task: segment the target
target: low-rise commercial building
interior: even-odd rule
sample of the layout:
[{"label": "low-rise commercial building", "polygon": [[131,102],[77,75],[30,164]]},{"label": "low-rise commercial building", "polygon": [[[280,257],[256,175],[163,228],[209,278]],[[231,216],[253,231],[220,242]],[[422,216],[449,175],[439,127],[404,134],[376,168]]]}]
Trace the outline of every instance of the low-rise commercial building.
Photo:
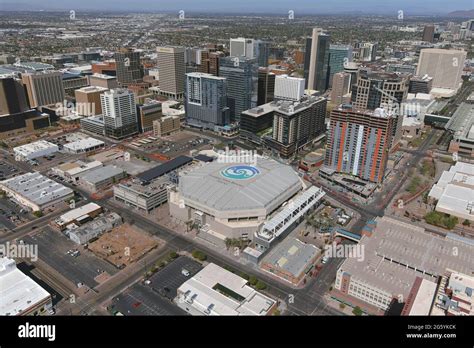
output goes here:
[{"label": "low-rise commercial building", "polygon": [[122,223],[122,218],[116,213],[112,212],[104,216],[99,217],[87,223],[82,225],[72,224],[68,225],[68,227],[64,232],[71,240],[77,244],[83,244],[87,243],[93,239],[97,237],[103,233],[110,231],[116,227],[120,226]]},{"label": "low-rise commercial building", "polygon": [[175,302],[180,308],[193,315],[230,315],[234,316],[239,315],[270,315],[277,307],[276,301],[250,287],[245,279],[212,263],[210,263],[198,273],[179,287],[177,291],[177,295]]},{"label": "low-rise commercial building", "polygon": [[114,199],[120,201],[128,205],[143,211],[149,212],[167,202],[168,198],[167,188],[169,187],[170,183],[167,178],[163,177],[143,186],[142,183],[134,181],[122,183],[118,185],[114,186]]},{"label": "low-rise commercial building", "polygon": [[79,181],[82,186],[91,192],[96,192],[106,188],[116,183],[120,180],[126,177],[126,172],[122,169],[112,165],[101,167],[90,171],[81,177]]},{"label": "low-rise commercial building", "polygon": [[57,145],[44,140],[40,140],[32,143],[27,144],[13,148],[14,155],[16,161],[27,161],[32,160],[39,157],[48,156],[54,153],[60,151]]},{"label": "low-rise commercial building", "polygon": [[63,148],[65,151],[70,153],[77,154],[92,152],[102,148],[105,147],[105,143],[103,141],[90,137],[82,139],[81,139],[64,145]]},{"label": "low-rise commercial building", "polygon": [[153,126],[154,136],[161,137],[163,137],[177,132],[180,131],[180,118],[177,116],[165,116],[158,120],[153,121]]},{"label": "low-rise commercial building", "polygon": [[289,237],[282,242],[270,251],[268,255],[264,259],[260,267],[264,270],[269,272],[284,280],[296,285],[298,285],[304,277],[312,268],[321,250],[311,244],[306,244],[295,238]]},{"label": "low-rise commercial building", "polygon": [[89,171],[103,166],[103,163],[99,161],[86,162],[80,161],[70,162],[62,164],[56,167],[52,168],[53,173],[60,176],[65,179],[72,179],[78,181],[81,175],[83,175]]},{"label": "low-rise commercial building", "polygon": [[432,188],[429,193],[429,197],[436,200],[436,211],[442,212],[459,218],[463,220],[467,219],[474,222],[474,164],[458,162],[447,171],[444,171],[436,184]]},{"label": "low-rise commercial building", "polygon": [[46,208],[62,202],[74,196],[74,191],[36,172],[32,172],[17,176],[0,182],[0,189],[6,192],[6,194],[20,204],[34,211],[40,211]]},{"label": "low-rise commercial building", "polygon": [[448,270],[442,278],[440,282],[436,296],[434,299],[434,305],[430,314],[433,315],[461,316],[474,316],[474,276],[450,270]]},{"label": "low-rise commercial building", "polygon": [[83,223],[83,221],[95,218],[97,216],[103,212],[102,207],[95,203],[92,202],[78,208],[73,209],[57,218],[51,222],[52,225],[60,230],[64,230],[68,225],[73,224],[79,225]]},{"label": "low-rise commercial building", "polygon": [[80,119],[80,123],[81,127],[82,130],[87,131],[91,133],[100,135],[105,136],[105,127],[104,118],[101,114],[97,116],[93,116],[87,117]]},{"label": "low-rise commercial building", "polygon": [[52,302],[51,295],[31,278],[19,270],[16,265],[15,260],[5,257],[0,257],[0,316],[36,315],[39,315],[52,310]]}]

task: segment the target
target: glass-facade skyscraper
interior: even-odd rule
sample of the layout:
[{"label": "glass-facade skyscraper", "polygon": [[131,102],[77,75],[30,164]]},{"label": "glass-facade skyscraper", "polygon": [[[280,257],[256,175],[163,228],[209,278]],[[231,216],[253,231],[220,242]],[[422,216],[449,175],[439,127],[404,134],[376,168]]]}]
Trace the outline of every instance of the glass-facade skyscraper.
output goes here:
[{"label": "glass-facade skyscraper", "polygon": [[352,47],[349,45],[330,45],[329,52],[329,87],[331,87],[334,74],[344,71],[344,66],[345,62],[352,62]]},{"label": "glass-facade skyscraper", "polygon": [[306,50],[304,66],[304,76],[306,80],[306,88],[312,90],[316,90],[323,92],[327,90],[329,83],[329,56],[330,36],[323,32],[322,28],[314,28],[313,30],[312,37],[306,39]]},{"label": "glass-facade skyscraper", "polygon": [[236,122],[240,121],[240,116],[242,112],[257,106],[258,94],[258,67],[257,60],[244,57],[230,57],[222,57],[220,60],[219,76],[227,78],[227,86],[228,106],[230,110],[230,116],[231,122],[236,121]]}]

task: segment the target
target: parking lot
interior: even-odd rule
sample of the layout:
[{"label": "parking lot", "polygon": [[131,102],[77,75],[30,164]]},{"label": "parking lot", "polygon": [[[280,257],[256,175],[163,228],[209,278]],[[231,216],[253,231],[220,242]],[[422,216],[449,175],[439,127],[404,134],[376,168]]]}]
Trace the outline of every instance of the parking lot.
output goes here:
[{"label": "parking lot", "polygon": [[13,166],[12,165],[7,163],[2,160],[0,163],[0,181],[3,180],[7,179],[16,175],[21,174],[21,172]]},{"label": "parking lot", "polygon": [[[28,236],[23,239],[26,244],[38,244],[39,258],[68,279],[75,284],[82,283],[92,288],[99,284],[95,278],[104,272],[110,275],[117,273],[117,269],[108,263],[98,258],[89,251],[84,249],[80,246],[71,241],[59,232],[55,231],[48,226],[32,236]],[[70,250],[80,250],[79,256],[74,256],[67,252]]]},{"label": "parking lot", "polygon": [[[151,283],[147,285],[159,294],[170,300],[174,299],[177,295],[177,289],[188,279],[196,274],[202,269],[202,265],[190,258],[182,256],[173,261],[164,268],[148,279]],[[189,276],[185,276],[182,272],[183,268],[189,272]]]},{"label": "parking lot", "polygon": [[151,288],[140,283],[131,287],[114,299],[108,309],[113,313],[119,312],[126,316],[141,315],[151,316],[156,315],[162,316],[169,315],[187,315],[187,313],[182,310],[169,300],[164,298],[158,294]]},{"label": "parking lot", "polygon": [[[206,147],[211,148],[212,141],[210,138],[203,136],[199,136],[191,132],[185,131],[180,131],[180,132],[155,140],[150,140],[149,137],[135,137],[128,145],[132,147],[148,153],[159,153],[168,157],[172,158],[183,154],[188,155],[190,150],[200,150]],[[140,143],[141,139],[143,141],[149,141],[149,143]],[[136,146],[133,144],[138,144],[141,146]]]},{"label": "parking lot", "polygon": [[10,231],[20,225],[29,221],[33,219],[33,217],[28,210],[23,208],[14,202],[7,198],[0,198],[0,230],[6,230]]}]

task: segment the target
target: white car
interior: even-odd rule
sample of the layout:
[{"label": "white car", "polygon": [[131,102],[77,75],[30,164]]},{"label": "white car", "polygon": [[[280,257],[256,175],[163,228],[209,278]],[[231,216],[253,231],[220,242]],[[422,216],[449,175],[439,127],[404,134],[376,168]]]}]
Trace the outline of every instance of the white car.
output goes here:
[{"label": "white car", "polygon": [[190,272],[188,270],[184,269],[182,269],[181,273],[185,276],[187,277],[190,276]]}]

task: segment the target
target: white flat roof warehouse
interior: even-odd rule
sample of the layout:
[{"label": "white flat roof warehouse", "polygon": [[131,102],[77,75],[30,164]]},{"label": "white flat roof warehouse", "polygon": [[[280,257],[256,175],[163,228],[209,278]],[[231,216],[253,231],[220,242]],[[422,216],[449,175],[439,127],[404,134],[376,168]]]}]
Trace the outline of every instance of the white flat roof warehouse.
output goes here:
[{"label": "white flat roof warehouse", "polygon": [[18,269],[14,260],[4,257],[0,257],[0,316],[12,316],[19,315],[38,304],[47,300],[51,295],[33,280]]},{"label": "white flat roof warehouse", "polygon": [[177,303],[188,307],[192,307],[196,312],[195,314],[218,315],[268,315],[277,302],[247,285],[248,281],[243,278],[212,263],[210,263],[198,273],[178,288],[178,294]]},{"label": "white flat roof warehouse", "polygon": [[74,191],[44,176],[37,172],[33,172],[17,176],[0,182],[0,188],[7,192],[7,194],[15,199],[20,203],[29,207],[34,210],[39,210],[73,195]]}]

